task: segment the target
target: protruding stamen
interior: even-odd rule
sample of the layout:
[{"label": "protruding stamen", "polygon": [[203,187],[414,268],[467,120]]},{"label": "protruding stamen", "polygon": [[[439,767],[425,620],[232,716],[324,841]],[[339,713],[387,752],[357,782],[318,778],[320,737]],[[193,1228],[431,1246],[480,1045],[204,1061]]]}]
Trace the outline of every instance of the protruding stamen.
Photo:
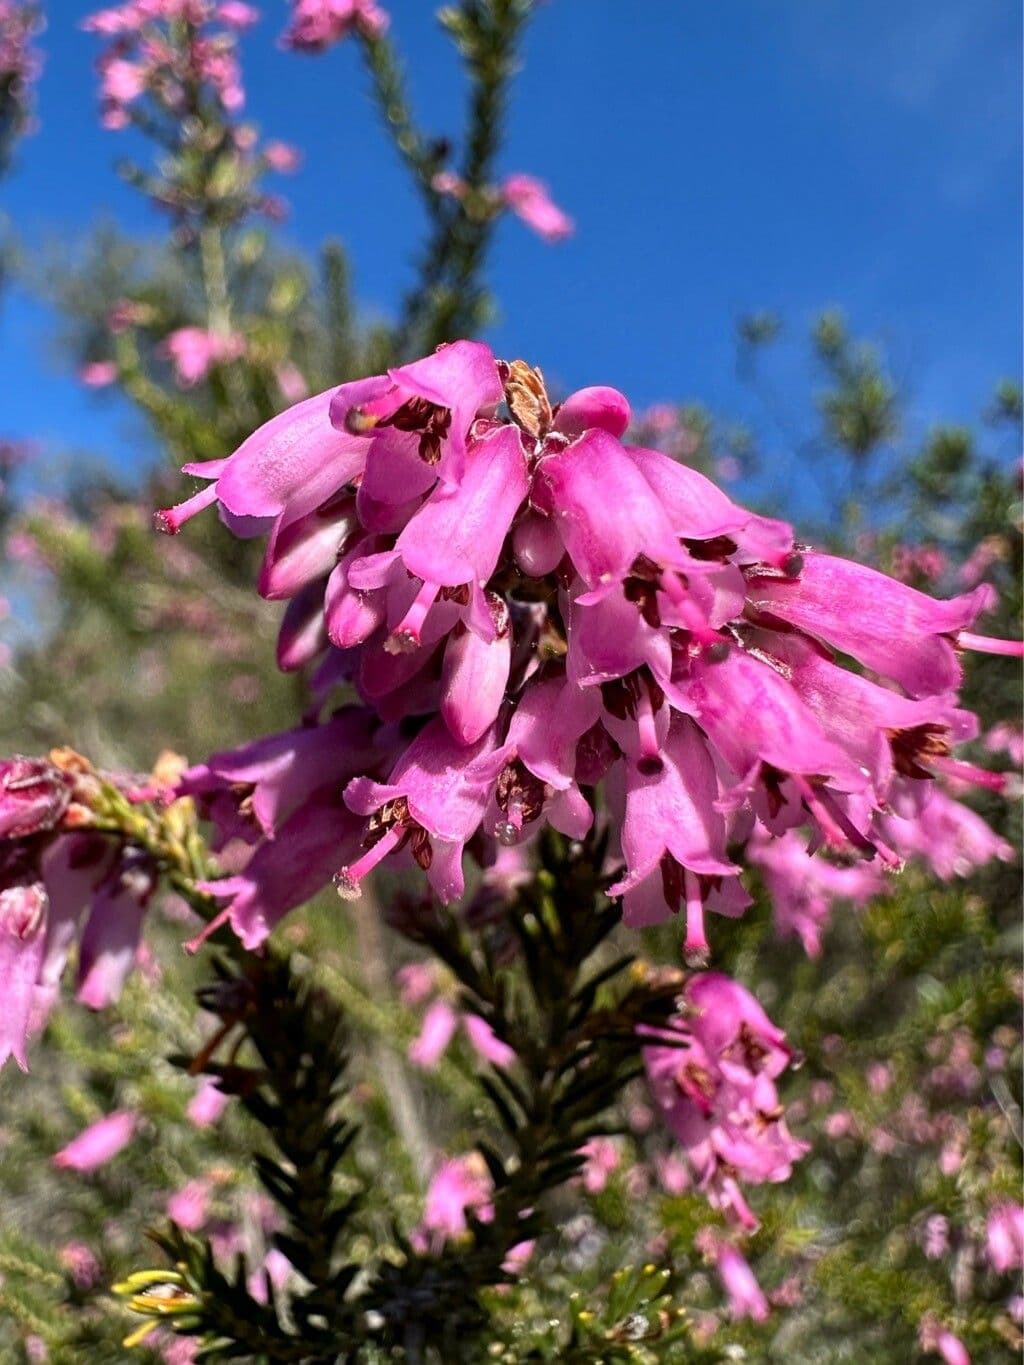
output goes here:
[{"label": "protruding stamen", "polygon": [[686,908],[686,933],[683,948],[683,956],[687,966],[696,969],[706,968],[710,961],[710,946],[706,936],[704,918],[704,907],[699,878],[687,867],[684,871],[684,881]]},{"label": "protruding stamen", "polygon": [[1010,640],[982,636],[961,630],[956,637],[956,642],[961,648],[984,653],[1014,657],[1024,657],[1024,641]]},{"label": "protruding stamen", "polygon": [[335,888],[339,897],[345,900],[355,900],[361,897],[361,882],[400,842],[405,832],[405,827],[399,823],[395,823],[354,863],[340,868],[333,878]]},{"label": "protruding stamen", "polygon": [[154,527],[163,534],[177,535],[183,524],[217,500],[217,483],[211,483],[187,500],[170,508],[160,510],[154,513]]},{"label": "protruding stamen", "polygon": [[845,848],[851,841],[871,856],[875,850],[863,834],[856,839],[851,839],[848,834],[834,817],[834,813],[804,777],[797,774],[791,774],[792,780],[809,811],[813,814],[826,841],[832,848]]},{"label": "protruding stamen", "polygon": [[429,582],[424,582],[402,621],[397,625],[384,644],[388,653],[409,653],[420,647],[423,624],[440,591],[439,585]]},{"label": "protruding stamen", "polygon": [[216,932],[228,919],[230,912],[230,907],[226,907],[222,911],[204,926],[197,935],[183,945],[186,952],[191,955],[198,951],[212,934]]},{"label": "protruding stamen", "polygon": [[655,717],[648,688],[641,682],[636,703],[636,718],[639,734],[639,746],[638,769],[645,776],[653,776],[660,772],[664,766],[657,734]]},{"label": "protruding stamen", "polygon": [[1008,774],[1000,772],[992,772],[965,761],[943,756],[928,757],[927,761],[933,769],[951,778],[982,787],[996,793],[1001,793],[1005,789]]}]

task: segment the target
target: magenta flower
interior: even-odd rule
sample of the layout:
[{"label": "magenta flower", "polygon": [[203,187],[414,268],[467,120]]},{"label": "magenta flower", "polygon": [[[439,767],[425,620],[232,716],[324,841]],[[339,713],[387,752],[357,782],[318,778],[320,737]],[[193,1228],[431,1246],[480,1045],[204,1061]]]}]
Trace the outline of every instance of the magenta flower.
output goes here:
[{"label": "magenta flower", "polygon": [[181,1228],[191,1231],[195,1231],[201,1228],[207,1220],[211,1189],[208,1180],[197,1179],[187,1183],[168,1198],[166,1206],[167,1217]]},{"label": "magenta flower", "polygon": [[709,1227],[697,1233],[696,1246],[712,1259],[729,1302],[730,1315],[735,1322],[747,1318],[757,1322],[765,1322],[770,1314],[769,1304],[748,1262],[736,1246]]},{"label": "magenta flower", "polygon": [[509,209],[546,241],[555,243],[571,235],[575,228],[574,221],[553,202],[545,185],[534,177],[519,173],[507,177],[500,188],[499,194]]},{"label": "magenta flower", "polygon": [[596,1137],[591,1139],[580,1148],[580,1152],[586,1159],[581,1175],[581,1180],[584,1188],[591,1196],[600,1193],[606,1186],[611,1175],[621,1165],[622,1155],[619,1145],[613,1139],[605,1137]]},{"label": "magenta flower", "polygon": [[[877,672],[901,684],[911,696],[936,695],[958,687],[962,675],[954,647],[959,637],[995,600],[992,589],[984,585],[965,595],[941,603],[872,569],[824,554],[808,553],[796,580],[751,577],[752,609],[795,626],[850,655]],[[865,611],[850,611],[850,602],[865,603]]]},{"label": "magenta flower", "polygon": [[82,383],[88,387],[93,388],[106,387],[116,382],[119,372],[116,363],[112,361],[94,361],[84,364],[79,371],[79,377]]},{"label": "magenta flower", "polygon": [[998,1274],[1024,1269],[1024,1206],[1018,1203],[1004,1202],[993,1207],[988,1216],[986,1228],[986,1252],[992,1269]]},{"label": "magenta flower", "polygon": [[792,1137],[785,1124],[774,1081],[788,1065],[791,1056],[783,1037],[747,990],[718,973],[702,973],[690,979],[683,993],[687,1011],[662,1033],[647,1032],[643,1055],[652,1095],[666,1123],[679,1142],[694,1177],[714,1207],[728,1211],[743,1228],[758,1225],[739,1186],[787,1180],[793,1163],[806,1153],[808,1145]]},{"label": "magenta flower", "polygon": [[184,327],[171,332],[159,349],[171,361],[179,387],[191,388],[204,379],[215,366],[226,364],[237,359],[244,353],[245,345],[244,339],[240,335],[211,332],[198,327]]},{"label": "magenta flower", "polygon": [[427,1004],[418,1036],[410,1043],[407,1056],[412,1063],[427,1070],[435,1068],[461,1026],[471,1047],[482,1060],[494,1066],[506,1067],[515,1060],[515,1051],[496,1036],[487,1021],[472,1012],[465,1012],[436,993],[434,973],[424,964],[414,963],[402,968],[397,975],[402,1000],[409,1008]]},{"label": "magenta flower", "polygon": [[838,866],[820,855],[811,855],[804,839],[794,830],[774,839],[758,828],[746,847],[747,857],[760,870],[772,903],[774,924],[781,938],[797,936],[810,957],[820,956],[822,935],[837,901],[861,907],[884,891],[884,878],[876,863],[861,862],[846,866]]},{"label": "magenta flower", "polygon": [[467,1214],[487,1223],[493,1218],[493,1186],[484,1161],[476,1152],[463,1156],[451,1158],[441,1164],[432,1179],[428,1188],[421,1220],[410,1239],[414,1247],[421,1252],[438,1253],[445,1243],[465,1236],[469,1227]]},{"label": "magenta flower", "polygon": [[52,1164],[60,1168],[82,1172],[90,1172],[105,1164],[119,1154],[134,1139],[140,1118],[136,1112],[128,1110],[118,1110],[90,1125],[52,1157]]},{"label": "magenta flower", "polygon": [[214,1125],[220,1118],[229,1101],[229,1097],[221,1091],[213,1080],[203,1080],[186,1107],[186,1116],[196,1126],[202,1128]]},{"label": "magenta flower", "polygon": [[[339,847],[337,885],[346,896],[386,857],[412,857],[444,900],[462,894],[464,848],[489,862],[496,844],[527,844],[547,824],[575,839],[607,823],[613,853],[622,855],[610,881],[631,926],[655,923],[686,907],[685,953],[694,964],[707,958],[706,911],[738,915],[750,902],[726,846],[751,843],[776,885],[779,917],[814,951],[830,899],[842,889],[861,902],[879,875],[818,861],[797,888],[796,838],[774,859],[769,841],[801,828],[801,849],[826,844],[844,858],[898,867],[908,851],[928,857],[945,808],[932,800],[935,777],[1001,788],[1006,779],[955,758],[954,747],[976,735],[976,720],[956,706],[957,648],[1018,652],[1013,642],[985,641],[966,630],[990,599],[987,588],[946,603],[836,557],[796,551],[790,527],[742,509],[703,476],[659,451],[627,444],[630,405],[615,389],[591,386],[552,403],[540,373],[521,361],[499,362],[483,344],[463,340],[418,361],[304,400],[257,431],[229,458],[186,469],[212,482],[158,520],[170,532],[211,502],[238,535],[270,534],[258,585],[264,596],[289,599],[277,647],[281,668],[310,670],[318,704],[343,682],[382,723],[353,769],[339,753],[336,774],[350,810],[368,820],[357,855]],[[286,859],[264,828],[262,844],[234,892],[260,905],[254,925],[280,916],[271,899],[292,885]],[[227,768],[205,798],[223,834],[255,813],[229,789]],[[957,812],[961,858],[986,856],[981,829]],[[847,668],[830,645],[884,676],[881,681]],[[317,783],[332,766],[325,752],[311,760]],[[323,877],[327,826],[314,866]],[[871,611],[849,612],[851,600],[870,602]]]},{"label": "magenta flower", "polygon": [[12,1054],[20,1069],[27,1071],[25,1044],[45,947],[47,903],[45,888],[39,883],[26,881],[6,886],[0,892],[0,982],[3,986],[4,1009],[0,1021],[0,1066]]},{"label": "magenta flower", "polygon": [[322,52],[354,31],[376,38],[386,30],[390,21],[387,12],[373,0],[292,0],[292,14],[289,26],[280,41],[285,48],[311,53]]},{"label": "magenta flower", "polygon": [[453,741],[440,717],[429,723],[399,759],[386,785],[366,778],[354,778],[344,792],[349,809],[372,819],[367,831],[368,848],[358,861],[341,868],[335,880],[340,894],[347,898],[358,896],[361,879],[388,854],[406,844],[442,901],[459,898],[464,886],[461,862],[463,848],[482,820],[492,780],[488,765],[478,762],[493,751],[493,737],[487,736],[465,748]]}]

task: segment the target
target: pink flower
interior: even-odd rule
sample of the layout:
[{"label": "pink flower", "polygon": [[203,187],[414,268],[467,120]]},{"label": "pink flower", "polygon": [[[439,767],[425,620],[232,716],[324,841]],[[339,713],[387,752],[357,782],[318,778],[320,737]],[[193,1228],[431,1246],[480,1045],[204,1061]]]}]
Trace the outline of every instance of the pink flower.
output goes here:
[{"label": "pink flower", "polygon": [[299,51],[310,52],[322,52],[355,30],[371,38],[381,35],[388,27],[389,17],[386,11],[373,0],[292,0],[292,15],[289,26],[281,40],[283,46]]},{"label": "pink flower", "polygon": [[458,1014],[447,1002],[439,999],[434,1001],[426,1012],[419,1035],[410,1045],[408,1051],[409,1060],[416,1065],[426,1069],[433,1069],[453,1038],[458,1026]]},{"label": "pink flower", "polygon": [[[752,594],[755,608],[808,632],[904,686],[913,697],[950,691],[959,685],[961,672],[954,648],[958,638],[995,599],[991,589],[983,586],[964,596],[940,602],[868,568],[827,555],[807,553],[798,580],[764,579],[754,581]],[[863,611],[851,612],[848,605],[854,600],[866,604]]]},{"label": "pink flower", "polygon": [[774,924],[781,937],[798,936],[809,956],[816,957],[821,954],[821,936],[837,901],[861,907],[883,891],[885,883],[880,870],[873,863],[860,863],[840,868],[820,855],[811,856],[804,840],[793,830],[773,839],[759,828],[747,845],[747,856],[760,870],[772,903]]},{"label": "pink flower", "polygon": [[984,748],[991,753],[1005,753],[1018,769],[1024,764],[1024,731],[1021,727],[1005,722],[1001,722],[992,727],[984,737]]},{"label": "pink flower", "polygon": [[197,1127],[210,1127],[218,1121],[229,1101],[229,1097],[222,1092],[213,1080],[204,1080],[189,1102],[186,1111],[186,1116]]},{"label": "pink flower", "polygon": [[202,1227],[207,1218],[210,1194],[210,1186],[208,1181],[200,1179],[191,1181],[169,1197],[166,1207],[166,1212],[169,1219],[183,1229],[195,1231]]},{"label": "pink flower", "polygon": [[544,183],[526,174],[515,174],[507,177],[501,186],[500,194],[507,206],[546,241],[557,242],[572,234],[575,226],[573,220],[554,204]]},{"label": "pink flower", "polygon": [[119,1154],[135,1136],[140,1118],[134,1111],[118,1110],[90,1125],[52,1158],[53,1165],[65,1169],[88,1172],[98,1168]]},{"label": "pink flower", "polygon": [[5,886],[0,892],[0,982],[3,986],[4,1009],[0,1021],[0,1065],[12,1054],[22,1071],[28,1070],[25,1049],[45,947],[48,903],[44,886],[23,874],[24,880]]},{"label": "pink flower", "polygon": [[245,348],[244,339],[238,335],[213,333],[197,327],[185,327],[172,332],[161,345],[160,350],[172,362],[178,384],[184,388],[190,388],[205,378],[214,366],[229,363],[243,355]]},{"label": "pink flower", "polygon": [[591,1195],[598,1194],[606,1187],[610,1175],[618,1168],[622,1159],[619,1146],[613,1139],[602,1137],[589,1139],[579,1151],[586,1158],[581,1177],[584,1188]]},{"label": "pink flower", "polygon": [[236,30],[243,30],[254,25],[259,20],[259,11],[253,6],[240,0],[221,0],[216,9],[216,18],[221,22]]},{"label": "pink flower", "polygon": [[971,1365],[971,1358],[962,1341],[932,1316],[928,1314],[920,1323],[918,1333],[920,1345],[923,1350],[941,1356],[946,1365]]},{"label": "pink flower", "polygon": [[[1003,850],[977,818],[936,790],[935,778],[1001,788],[1006,778],[957,760],[952,750],[977,734],[976,719],[956,706],[957,648],[1014,653],[1016,643],[983,640],[966,629],[991,599],[987,588],[945,603],[837,557],[797,552],[789,526],[751,513],[678,459],[624,442],[631,412],[625,396],[607,387],[585,388],[553,404],[539,372],[520,361],[498,361],[482,343],[460,340],[420,360],[306,399],[261,427],[227,458],[185,468],[209,485],[157,519],[171,533],[213,502],[235,534],[269,536],[258,586],[265,597],[288,599],[277,646],[282,669],[308,669],[318,706],[344,683],[374,719],[355,765],[310,741],[310,768],[323,788],[305,790],[286,817],[309,843],[294,855],[259,812],[277,789],[276,768],[256,775],[249,805],[223,763],[203,796],[223,838],[239,832],[256,846],[251,864],[215,887],[237,929],[252,943],[326,876],[333,839],[338,890],[349,897],[385,858],[416,862],[442,900],[462,895],[464,849],[488,865],[499,846],[527,845],[548,824],[574,840],[607,817],[613,894],[622,896],[628,925],[653,924],[685,910],[684,952],[693,965],[708,957],[707,911],[738,916],[750,902],[727,848],[746,845],[773,887],[778,925],[815,951],[833,898],[863,903],[908,852],[962,863]],[[293,740],[270,736],[257,765],[288,752]],[[823,843],[853,867],[805,855]],[[833,646],[882,676],[877,680],[846,666]],[[493,1047],[476,1023],[480,1050]]]},{"label": "pink flower", "polygon": [[766,1321],[770,1313],[768,1301],[760,1287],[748,1262],[737,1248],[711,1228],[705,1228],[698,1233],[695,1241],[697,1248],[712,1258],[729,1301],[730,1313],[734,1321],[748,1318],[758,1322]]},{"label": "pink flower", "polygon": [[808,1145],[793,1138],[786,1127],[774,1082],[789,1063],[790,1054],[783,1037],[746,989],[718,973],[703,973],[689,979],[684,992],[686,1011],[662,1033],[647,1033],[643,1053],[651,1093],[668,1127],[679,1142],[694,1176],[714,1207],[729,1210],[742,1227],[753,1228],[757,1224],[739,1188],[740,1179],[754,1184],[787,1180],[793,1163],[808,1151]]},{"label": "pink flower", "polygon": [[421,1220],[409,1239],[417,1250],[436,1254],[446,1242],[458,1239],[468,1233],[468,1214],[483,1222],[493,1219],[492,1184],[483,1158],[476,1153],[444,1160],[433,1177],[428,1188]]},{"label": "pink flower", "polygon": [[263,156],[270,168],[280,173],[293,173],[298,169],[301,163],[301,153],[295,146],[281,141],[274,140],[265,144],[263,148]]},{"label": "pink flower", "polygon": [[97,388],[109,386],[117,380],[119,371],[115,361],[95,361],[84,364],[79,371],[79,377],[82,383],[88,387]]},{"label": "pink flower", "polygon": [[82,1290],[92,1289],[99,1281],[101,1276],[101,1266],[94,1252],[85,1243],[72,1241],[59,1248],[58,1256],[61,1263],[67,1271],[76,1287]]},{"label": "pink flower", "polygon": [[999,1274],[1004,1274],[1012,1270],[1024,1269],[1024,1206],[1010,1202],[1005,1202],[993,1207],[988,1216],[986,1231],[986,1250],[989,1261],[994,1271]]}]

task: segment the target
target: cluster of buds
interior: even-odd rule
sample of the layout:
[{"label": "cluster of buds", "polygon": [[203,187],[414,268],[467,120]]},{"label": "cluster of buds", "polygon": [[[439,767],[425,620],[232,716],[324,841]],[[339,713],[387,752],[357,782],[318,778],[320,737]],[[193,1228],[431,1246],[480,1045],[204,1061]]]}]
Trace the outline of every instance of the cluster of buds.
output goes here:
[{"label": "cluster of buds", "polygon": [[644,1062],[652,1095],[665,1122],[678,1141],[695,1184],[705,1193],[712,1206],[727,1213],[741,1229],[750,1230],[758,1226],[740,1186],[786,1181],[793,1165],[808,1149],[807,1144],[793,1137],[786,1126],[775,1083],[793,1059],[790,1048],[754,997],[739,984],[716,972],[706,972],[690,978],[682,991],[682,1013],[663,1031],[649,1031],[644,1044]]},{"label": "cluster of buds", "polygon": [[83,21],[83,28],[110,41],[96,62],[101,84],[101,115],[103,126],[114,131],[135,125],[177,151],[155,177],[135,168],[130,176],[176,219],[180,231],[186,234],[197,215],[223,223],[234,222],[255,209],[277,217],[284,210],[278,198],[261,194],[257,180],[267,170],[293,170],[298,160],[292,149],[271,142],[261,149],[253,126],[235,121],[245,103],[237,36],[259,19],[257,9],[239,0],[126,0],[121,4],[98,11]]},{"label": "cluster of buds", "polygon": [[122,817],[132,811],[124,791],[108,776],[98,774],[82,757],[69,750],[54,750],[47,759],[12,758],[0,761],[0,994],[5,1004],[0,1022],[0,1066],[11,1055],[26,1069],[26,1038],[41,1029],[55,1000],[70,952],[77,942],[77,998],[97,1010],[115,1001],[137,959],[143,915],[158,883],[158,861],[143,842],[133,841]]},{"label": "cluster of buds", "polygon": [[[460,340],[414,363],[319,394],[270,420],[227,459],[185,467],[210,483],[186,502],[157,514],[159,527],[171,533],[214,502],[236,535],[269,535],[258,588],[266,598],[288,599],[277,650],[283,669],[309,667],[317,709],[306,731],[325,773],[323,785],[287,815],[291,842],[321,819],[324,789],[338,829],[336,883],[343,897],[358,897],[364,876],[386,859],[415,861],[444,902],[461,897],[466,844],[488,865],[500,846],[526,843],[546,824],[581,839],[597,819],[608,823],[613,871],[609,893],[623,898],[626,924],[647,926],[685,910],[685,956],[692,966],[707,961],[706,909],[737,916],[750,903],[729,848],[808,825],[808,847],[900,867],[899,829],[927,819],[939,775],[1000,790],[1005,779],[953,758],[952,747],[977,735],[976,719],[956,705],[962,648],[1018,653],[1021,646],[968,633],[994,596],[989,586],[940,602],[869,568],[795,544],[790,527],[737,506],[707,478],[661,452],[624,442],[631,411],[622,393],[598,386],[552,403],[540,372],[521,361],[499,362],[484,344]],[[337,747],[317,717],[341,685],[360,699],[360,743]],[[237,895],[228,882],[229,916],[248,941],[259,941]],[[288,861],[267,837],[252,860]],[[360,850],[351,854],[352,818],[362,818]],[[257,898],[273,911],[269,872]]]}]

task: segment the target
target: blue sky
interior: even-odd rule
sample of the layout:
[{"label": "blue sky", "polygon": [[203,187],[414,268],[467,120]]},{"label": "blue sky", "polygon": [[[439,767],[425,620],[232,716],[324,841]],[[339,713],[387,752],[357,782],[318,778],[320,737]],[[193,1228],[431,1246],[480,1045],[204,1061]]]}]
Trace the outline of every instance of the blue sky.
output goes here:
[{"label": "blue sky", "polygon": [[[490,337],[499,353],[525,356],[564,386],[613,382],[639,404],[662,399],[698,399],[727,414],[756,413],[735,374],[734,320],[741,310],[778,308],[796,335],[823,304],[841,304],[857,330],[880,335],[913,394],[913,422],[974,417],[997,378],[1019,368],[1021,322],[1021,12],[1015,0],[698,0],[552,0],[537,13],[515,94],[502,168],[539,174],[579,224],[575,239],[550,248],[512,219],[500,226],[492,276],[503,314]],[[369,106],[357,52],[348,44],[319,59],[285,54],[273,42],[287,13],[284,0],[263,0],[263,22],[243,42],[250,112],[267,134],[296,142],[306,151],[302,173],[279,183],[293,206],[286,236],[303,249],[339,234],[351,251],[359,300],[370,314],[392,310],[409,282],[421,226],[417,207]],[[27,246],[72,241],[103,216],[141,233],[160,227],[146,203],[116,180],[112,162],[131,149],[125,134],[102,132],[96,119],[92,64],[99,42],[76,27],[94,5],[81,0],[51,0],[38,133],[23,144],[16,169],[0,186],[0,205]],[[0,434],[33,435],[102,452],[126,469],[146,460],[145,444],[119,404],[84,392],[52,351],[53,318],[16,290],[0,301]],[[413,99],[422,123],[437,134],[458,130],[463,91],[458,66],[426,0],[391,0],[394,34],[413,68]]]}]

